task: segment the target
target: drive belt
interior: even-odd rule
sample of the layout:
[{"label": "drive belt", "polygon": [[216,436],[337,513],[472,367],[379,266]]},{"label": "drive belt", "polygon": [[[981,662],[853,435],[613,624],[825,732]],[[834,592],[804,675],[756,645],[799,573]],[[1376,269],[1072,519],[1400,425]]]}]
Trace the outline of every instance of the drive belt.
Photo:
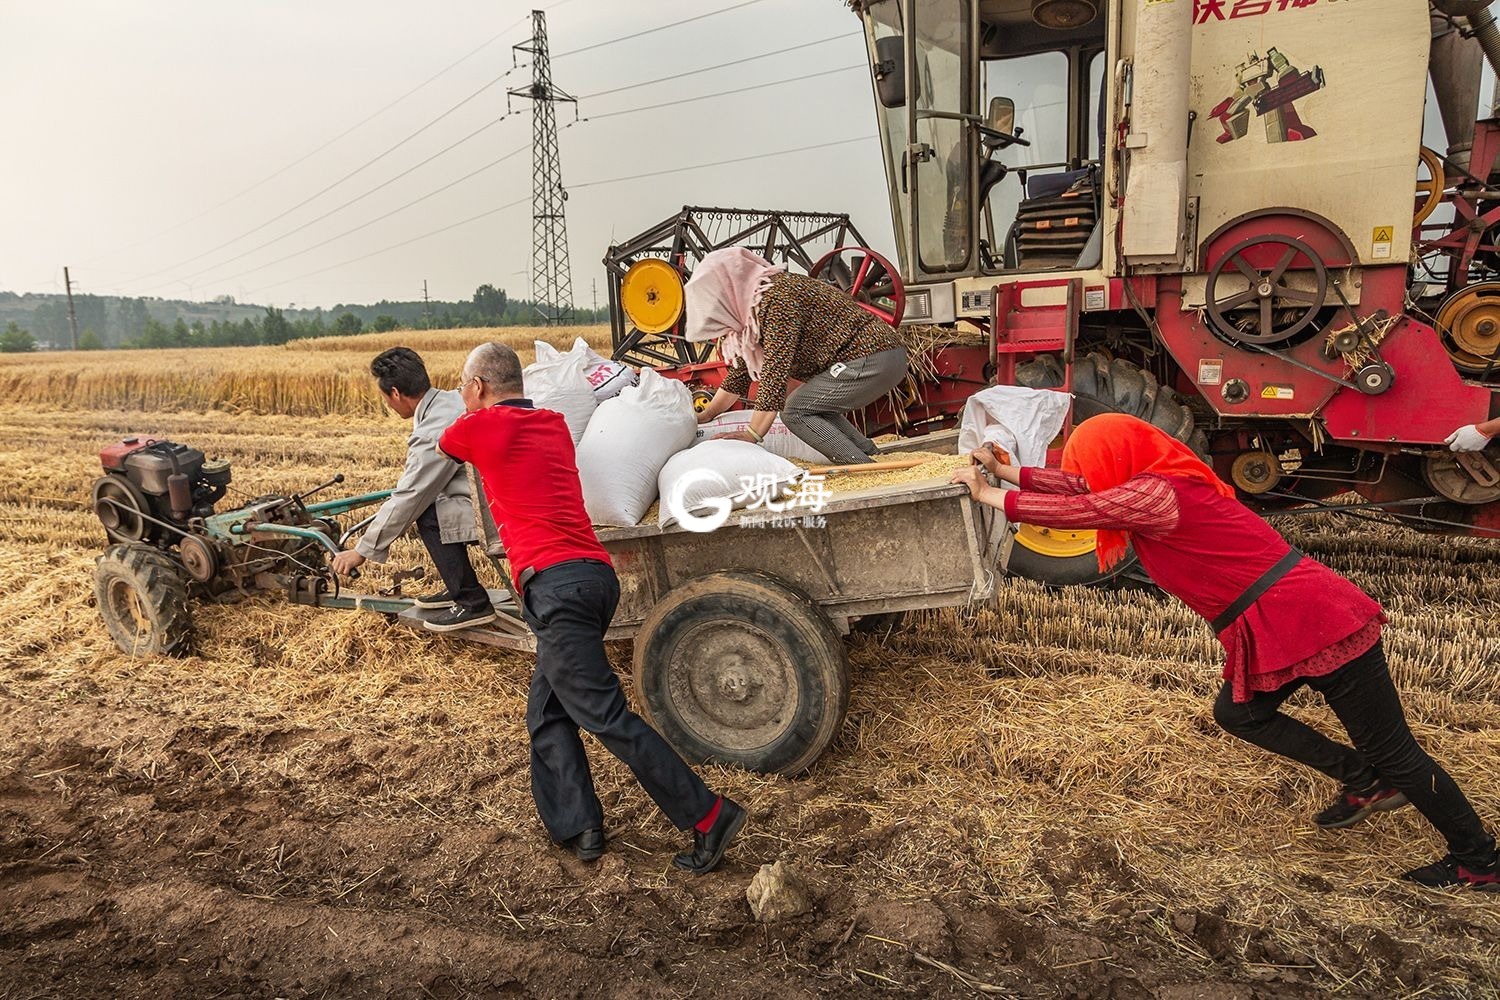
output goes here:
[{"label": "drive belt", "polygon": [[1221,633],[1237,620],[1257,600],[1305,557],[1297,548],[1292,547],[1285,555],[1259,577],[1243,592],[1219,615],[1213,619],[1211,624],[1215,634]]}]

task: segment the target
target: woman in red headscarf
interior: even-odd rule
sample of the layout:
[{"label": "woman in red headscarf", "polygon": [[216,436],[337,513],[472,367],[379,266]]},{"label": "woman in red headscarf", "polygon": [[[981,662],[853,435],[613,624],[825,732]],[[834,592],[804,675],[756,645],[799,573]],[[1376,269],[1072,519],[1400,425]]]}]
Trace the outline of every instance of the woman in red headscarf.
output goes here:
[{"label": "woman in red headscarf", "polygon": [[[1007,457],[986,448],[974,453],[975,465],[955,475],[978,501],[1004,510],[1008,520],[1048,527],[1097,530],[1099,567],[1110,568],[1133,546],[1143,567],[1157,584],[1211,623],[1226,652],[1223,686],[1214,705],[1215,720],[1227,731],[1258,746],[1321,771],[1344,785],[1340,798],[1315,818],[1319,827],[1340,828],[1411,802],[1447,838],[1449,853],[1443,860],[1405,874],[1423,886],[1460,885],[1500,891],[1500,866],[1495,843],[1454,781],[1416,742],[1409,729],[1383,653],[1380,628],[1386,619],[1378,604],[1354,584],[1289,546],[1265,521],[1235,499],[1233,490],[1185,445],[1143,420],[1111,413],[1080,423],[1065,446],[1061,470],[1012,467]],[[1283,701],[1304,684],[1319,692],[1345,728],[1354,747],[1338,743],[1279,711]],[[989,486],[981,467],[1018,490]]]}]

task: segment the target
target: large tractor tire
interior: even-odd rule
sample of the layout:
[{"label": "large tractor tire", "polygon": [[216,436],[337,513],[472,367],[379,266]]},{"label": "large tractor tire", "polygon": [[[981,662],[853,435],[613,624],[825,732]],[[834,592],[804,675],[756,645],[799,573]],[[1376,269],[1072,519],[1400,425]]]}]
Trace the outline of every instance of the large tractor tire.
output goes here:
[{"label": "large tractor tire", "polygon": [[723,571],[694,579],[667,593],[652,609],[635,640],[634,673],[635,691],[649,721],[685,757],[692,761],[734,764],[753,771],[793,776],[809,768],[838,734],[846,714],[849,695],[847,656],[841,637],[821,609],[804,594],[766,574]]},{"label": "large tractor tire", "polygon": [[[1188,444],[1199,455],[1207,454],[1207,439],[1196,427],[1193,413],[1172,390],[1162,387],[1151,374],[1128,362],[1093,353],[1076,360],[1073,368],[1074,424],[1103,413],[1124,413],[1141,418]],[[1095,532],[1042,528],[1024,524],[1019,526],[1008,569],[1011,573],[1052,586],[1089,585],[1107,582],[1133,569],[1137,563],[1132,553],[1106,572],[1098,569]],[[1066,378],[1060,358],[1049,354],[1017,368],[1016,383],[1032,388],[1049,389],[1062,388]]]},{"label": "large tractor tire", "polygon": [[121,651],[131,655],[186,655],[190,650],[191,622],[188,601],[188,577],[180,565],[167,553],[146,544],[128,543],[113,546],[97,558],[95,572],[95,601],[109,633]]}]

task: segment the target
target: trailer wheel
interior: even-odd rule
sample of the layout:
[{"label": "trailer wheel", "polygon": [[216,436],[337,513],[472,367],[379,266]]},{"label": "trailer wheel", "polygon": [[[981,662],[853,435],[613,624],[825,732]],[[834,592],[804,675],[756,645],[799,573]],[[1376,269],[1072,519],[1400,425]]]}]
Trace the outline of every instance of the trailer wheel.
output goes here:
[{"label": "trailer wheel", "polygon": [[188,581],[185,572],[170,555],[149,545],[128,543],[113,546],[98,557],[94,573],[96,602],[109,634],[122,651],[131,655],[187,655],[190,647],[191,623],[188,601]]},{"label": "trailer wheel", "polygon": [[734,764],[756,772],[794,775],[807,769],[836,737],[848,708],[847,654],[837,631],[813,601],[770,575],[727,571],[694,579],[665,595],[644,622],[635,643],[634,678],[636,693],[648,719],[677,750],[692,761]]},{"label": "trailer wheel", "polygon": [[[1075,361],[1073,371],[1074,418],[1076,423],[1102,413],[1124,413],[1143,419],[1189,445],[1200,456],[1207,454],[1207,438],[1196,429],[1194,415],[1172,390],[1163,388],[1150,373],[1126,361],[1092,353]],[[1135,567],[1133,552],[1106,572],[1098,569],[1095,532],[1040,528],[1024,524],[1019,526],[1008,567],[1011,573],[1052,586],[1089,585],[1107,582]],[[1017,368],[1016,383],[1030,388],[1061,388],[1066,378],[1060,358],[1048,354]]]}]

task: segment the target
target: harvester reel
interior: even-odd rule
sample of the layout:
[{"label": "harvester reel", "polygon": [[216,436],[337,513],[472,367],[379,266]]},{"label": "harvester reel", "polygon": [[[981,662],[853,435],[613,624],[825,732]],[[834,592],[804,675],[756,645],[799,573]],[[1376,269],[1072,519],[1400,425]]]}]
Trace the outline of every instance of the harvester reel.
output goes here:
[{"label": "harvester reel", "polygon": [[104,528],[109,539],[114,542],[138,542],[147,540],[155,534],[154,527],[146,518],[150,508],[146,497],[139,487],[123,476],[107,474],[96,479],[92,488],[92,507]]},{"label": "harvester reel", "polygon": [[1480,374],[1500,368],[1500,282],[1485,282],[1463,288],[1448,298],[1440,308],[1436,317],[1436,326],[1453,361],[1460,370],[1470,373]]},{"label": "harvester reel", "polygon": [[[809,271],[809,276],[835,285],[851,295],[859,306],[893,326],[899,325],[904,312],[906,298],[905,290],[897,269],[881,255],[868,248],[859,246],[844,246],[831,251],[818,260]],[[845,254],[852,254],[852,264],[844,259]]]},{"label": "harvester reel", "polygon": [[[1328,283],[1327,267],[1315,250],[1296,238],[1278,235],[1250,237],[1230,248],[1208,274],[1205,290],[1205,303],[1210,325],[1218,335],[1229,342],[1268,345],[1284,343],[1311,326],[1326,303]],[[1288,272],[1300,256],[1307,262],[1298,271],[1311,274],[1314,285],[1312,290],[1291,286],[1287,281]],[[1220,295],[1218,286],[1226,274],[1237,274],[1249,282],[1248,288]]]},{"label": "harvester reel", "polygon": [[646,334],[658,334],[670,330],[682,316],[685,303],[685,295],[682,276],[673,264],[658,258],[643,258],[631,265],[621,282],[620,303],[627,318],[636,329]]},{"label": "harvester reel", "polygon": [[1429,176],[1425,179],[1419,178],[1416,183],[1413,227],[1420,227],[1442,202],[1445,194],[1445,169],[1443,157],[1435,151],[1425,146],[1419,152],[1420,164],[1426,168]]}]

